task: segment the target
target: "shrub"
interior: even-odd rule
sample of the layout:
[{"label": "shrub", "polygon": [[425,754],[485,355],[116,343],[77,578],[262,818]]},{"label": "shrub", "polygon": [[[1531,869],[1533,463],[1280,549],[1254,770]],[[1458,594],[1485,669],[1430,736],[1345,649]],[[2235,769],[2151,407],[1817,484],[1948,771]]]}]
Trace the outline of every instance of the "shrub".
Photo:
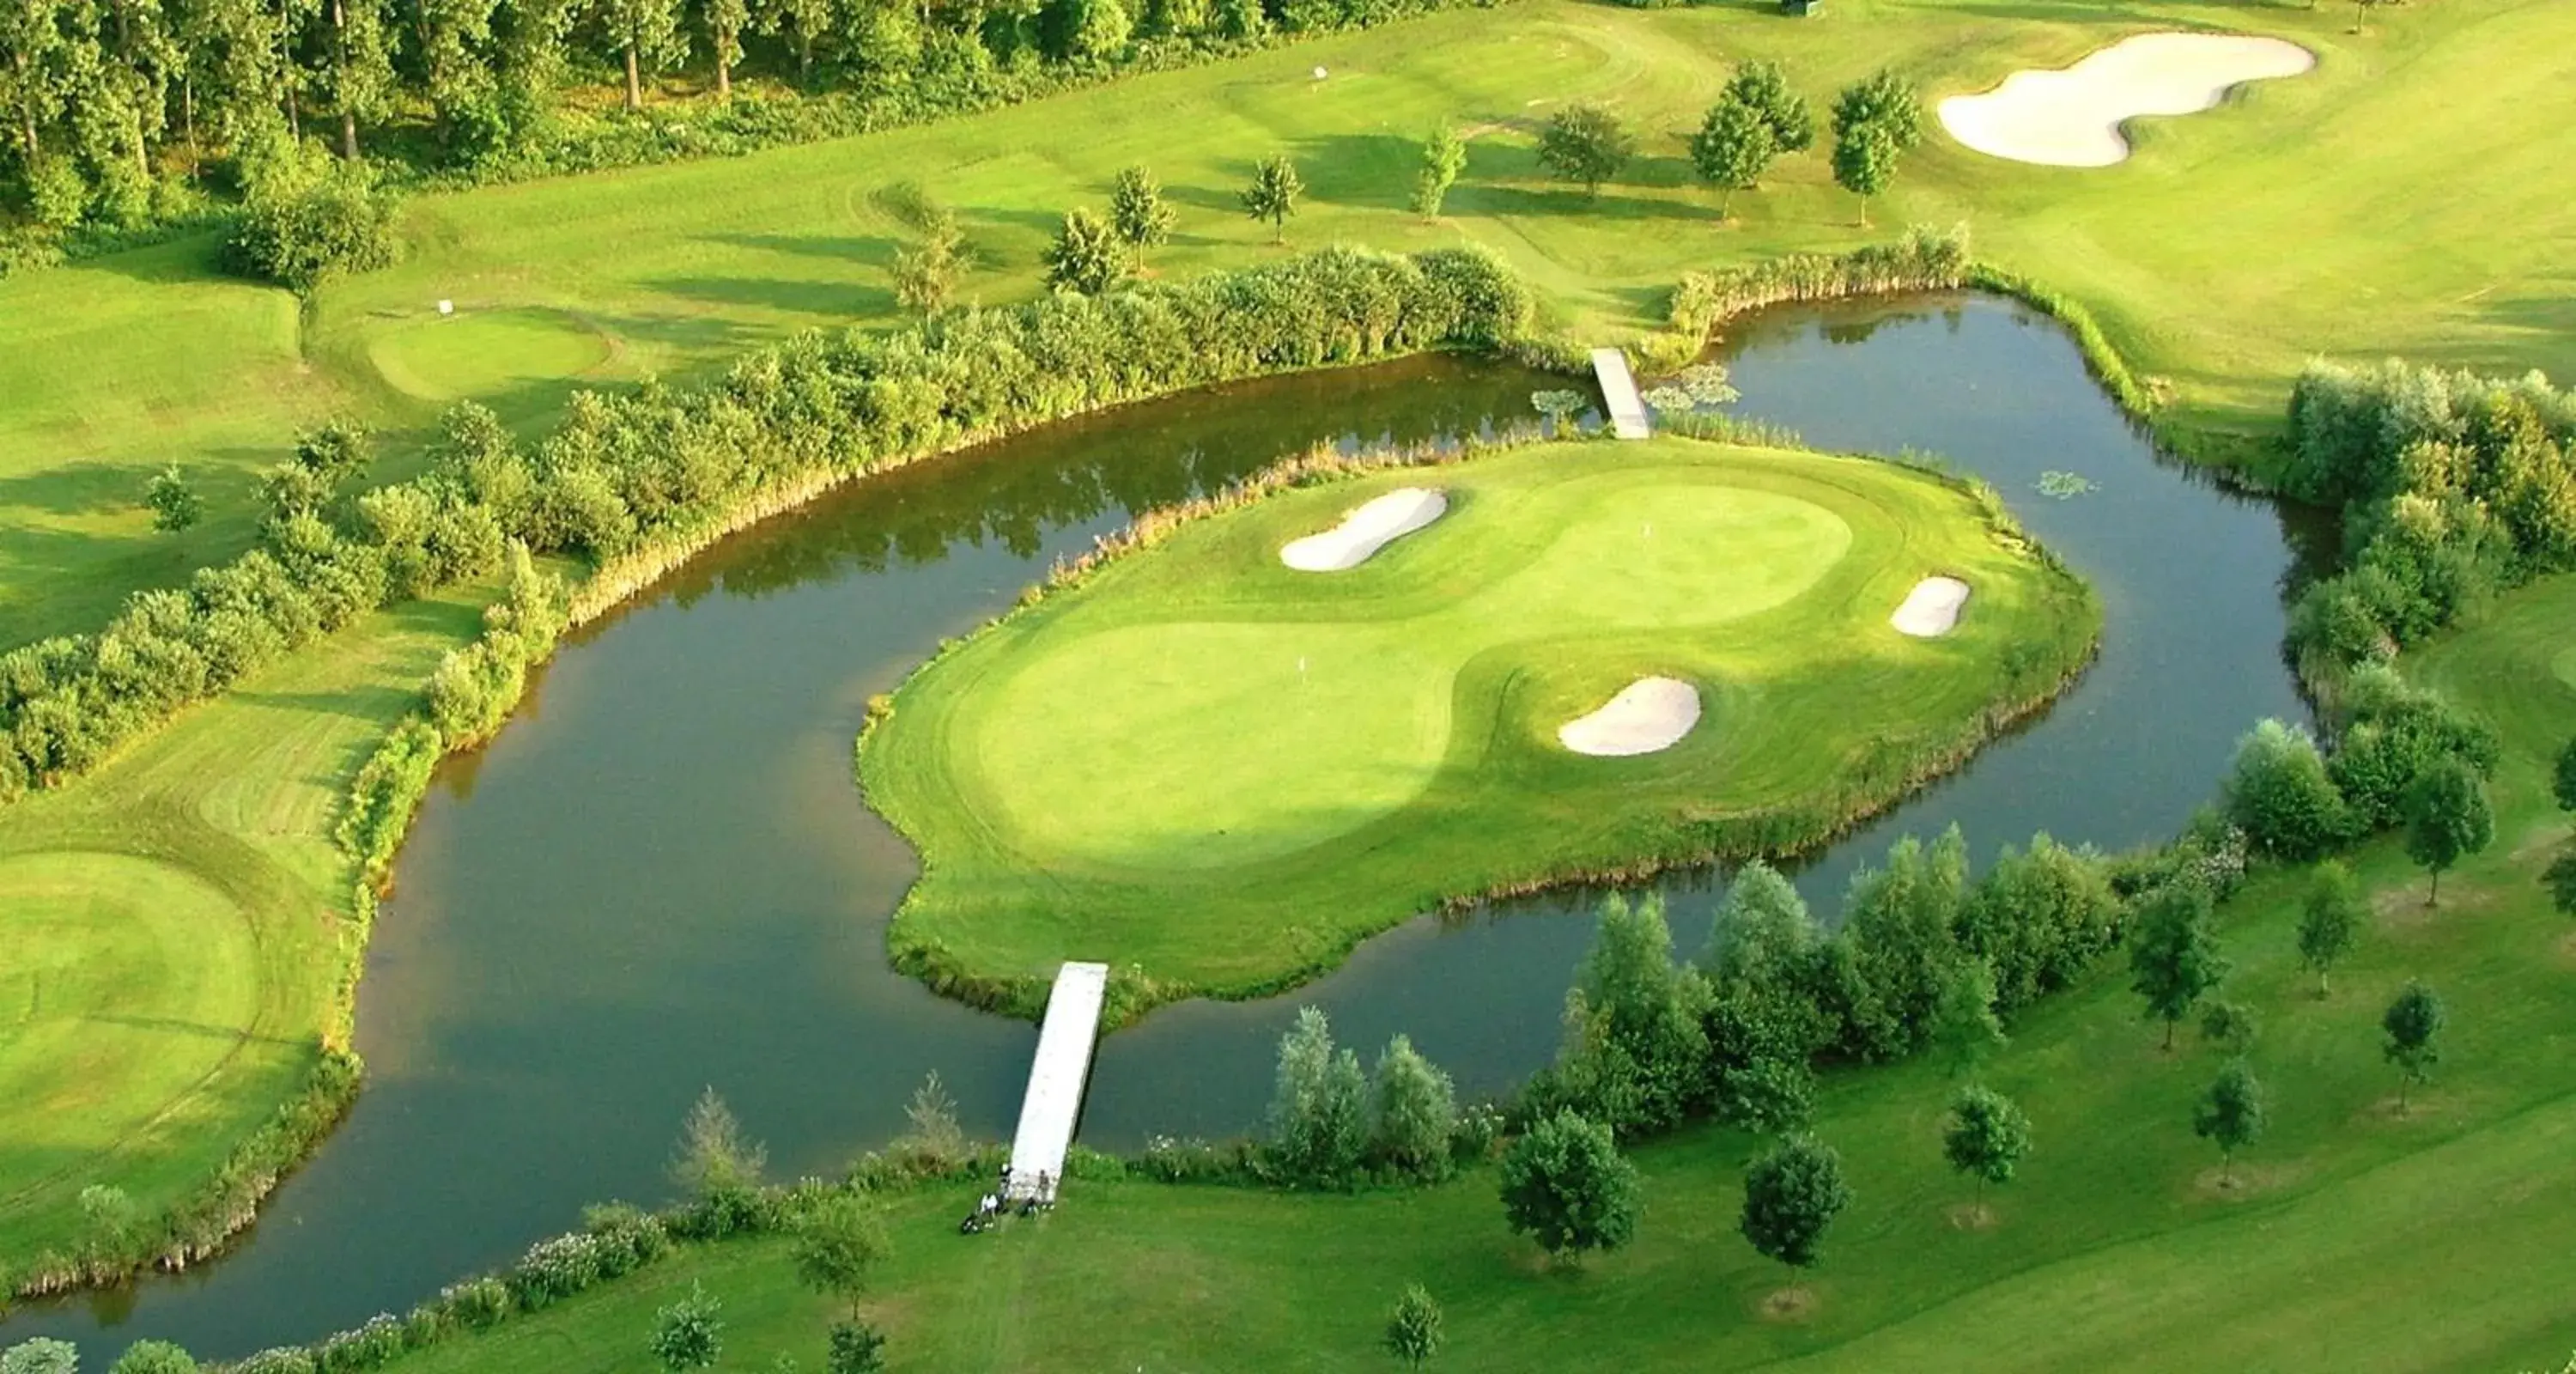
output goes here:
[{"label": "shrub", "polygon": [[2345,838],[2350,827],[2346,808],[2313,741],[2305,732],[2268,718],[2240,741],[2224,790],[2228,819],[2243,830],[2258,850],[2290,861],[2305,861],[2322,855]]},{"label": "shrub", "polygon": [[111,1368],[110,1374],[198,1374],[199,1365],[182,1347],[165,1341],[145,1340],[130,1346]]},{"label": "shrub", "polygon": [[356,171],[333,172],[314,183],[251,199],[226,244],[225,264],[242,275],[283,285],[302,295],[335,276],[374,270],[392,264],[397,252],[392,227],[395,205]]}]

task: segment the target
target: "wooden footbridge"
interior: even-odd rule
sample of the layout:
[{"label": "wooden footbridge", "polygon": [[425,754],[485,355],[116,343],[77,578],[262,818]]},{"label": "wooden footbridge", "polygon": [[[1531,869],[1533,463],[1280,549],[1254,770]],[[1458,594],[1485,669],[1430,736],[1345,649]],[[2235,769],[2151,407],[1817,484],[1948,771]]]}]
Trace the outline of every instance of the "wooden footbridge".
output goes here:
[{"label": "wooden footbridge", "polygon": [[1094,1053],[1109,970],[1107,964],[1070,962],[1061,965],[1051,990],[1011,1150],[1003,1196],[1012,1200],[1050,1195],[1062,1178],[1066,1156],[1077,1128]]},{"label": "wooden footbridge", "polygon": [[1614,436],[1624,441],[1649,438],[1652,431],[1650,418],[1622,349],[1606,347],[1592,350],[1592,361]]}]

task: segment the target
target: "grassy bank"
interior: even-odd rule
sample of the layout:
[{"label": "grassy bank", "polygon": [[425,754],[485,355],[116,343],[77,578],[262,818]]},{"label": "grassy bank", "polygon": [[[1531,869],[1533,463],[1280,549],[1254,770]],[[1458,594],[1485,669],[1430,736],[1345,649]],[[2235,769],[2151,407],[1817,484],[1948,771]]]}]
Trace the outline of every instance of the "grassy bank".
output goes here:
[{"label": "grassy bank", "polygon": [[[212,279],[206,242],[185,241],[0,283],[0,314],[31,342],[0,359],[0,520],[28,535],[0,551],[0,644],[96,623],[122,593],[238,547],[252,534],[256,470],[284,456],[293,424],[345,407],[391,428],[398,471],[411,433],[445,401],[471,395],[529,422],[552,411],[571,386],[706,370],[754,342],[808,326],[892,320],[891,255],[912,233],[900,188],[915,186],[958,210],[977,260],[965,294],[996,302],[1036,291],[1040,251],[1065,207],[1101,203],[1119,166],[1152,164],[1182,212],[1176,240],[1152,261],[1167,274],[1242,264],[1277,252],[1232,201],[1254,158],[1286,150],[1312,188],[1290,238],[1412,249],[1470,240],[1494,247],[1556,299],[1560,321],[1586,335],[1630,335],[1660,323],[1662,292],[1683,269],[1862,240],[1821,156],[1787,158],[1724,226],[1689,175],[1681,140],[1735,60],[1776,55],[1812,98],[1887,63],[1939,93],[1976,89],[2025,64],[2059,64],[2132,29],[2177,25],[2270,30],[2321,50],[2321,68],[2190,119],[2150,121],[2131,164],[2084,173],[1998,162],[1931,138],[1905,165],[1879,221],[1973,222],[1984,256],[2084,302],[2138,370],[2172,394],[2176,422],[2197,430],[2266,432],[2298,362],[2315,351],[2568,370],[2576,359],[2554,244],[2576,227],[2548,130],[2544,93],[2576,77],[2576,14],[2531,0],[2395,8],[2355,38],[2341,12],[2183,4],[2108,4],[2005,14],[1966,4],[1850,0],[1825,24],[1797,25],[1733,6],[1640,11],[1545,1],[1449,15],[913,130],[728,159],[421,198],[406,216],[407,262],[327,290],[300,322],[291,297]],[[1645,134],[1645,155],[1594,201],[1539,176],[1534,126],[1554,103],[1607,100]],[[1441,221],[1404,209],[1417,138],[1444,118],[1472,134],[1469,166]],[[178,539],[153,534],[136,502],[148,472],[174,460],[199,476],[214,518]]]},{"label": "grassy bank", "polygon": [[[2274,1096],[2270,1134],[2239,1161],[2240,1187],[2216,1186],[2216,1152],[2190,1134],[2190,1104],[2223,1060],[2197,1043],[2165,1055],[2116,967],[2024,1017],[1986,1077],[2030,1111],[2038,1142],[2019,1179],[1991,1195],[1994,1225],[1956,1223],[1969,1189],[1939,1162],[1939,1117],[1953,1085],[1930,1063],[1834,1075],[1822,1102],[1818,1132],[1843,1152],[1858,1199],[1831,1235],[1805,1311],[1785,1319],[1767,1310],[1785,1280],[1733,1233],[1748,1137],[1703,1129],[1639,1150],[1647,1208],[1634,1246],[1571,1271],[1551,1270],[1503,1228],[1489,1170],[1430,1191],[1321,1195],[1077,1181],[1055,1215],[979,1239],[953,1233],[964,1189],[898,1201],[890,1218],[896,1252],[867,1306],[892,1335],[895,1367],[916,1370],[1385,1369],[1375,1338],[1382,1312],[1403,1283],[1425,1282],[1447,1309],[1445,1366],[1478,1369],[2298,1369],[2498,1371],[2555,1366],[2575,1344],[2564,1238],[2576,1224],[2576,1088],[2563,1069],[2576,1037],[2564,1014],[2576,953],[2566,920],[2548,911],[2533,876],[2568,828],[2547,802],[2541,759],[2576,727],[2576,676],[2556,666],[2576,647],[2576,577],[2522,592],[2490,622],[2428,651],[2411,669],[2499,724],[2508,746],[2497,784],[2499,844],[2447,881],[2440,911],[2421,908],[2422,880],[2387,841],[2358,857],[2377,910],[2327,999],[2296,957],[2300,873],[2264,873],[2222,911],[2222,948],[2237,966],[2224,991],[2261,1019],[2252,1061]],[[766,1241],[691,1252],[639,1279],[400,1363],[405,1371],[646,1371],[652,1312],[702,1282],[725,1301],[727,1365],[754,1368],[779,1351],[813,1364],[833,1305],[798,1288],[782,1244]],[[2379,1046],[2378,1013],[2408,977],[2430,981],[2453,1010],[2448,1051],[2434,1083],[2400,1116]]]},{"label": "grassy bank", "polygon": [[[1191,994],[1253,996],[1322,972],[1366,936],[1458,896],[1794,847],[1826,838],[1962,756],[2002,721],[2046,699],[2089,655],[2101,614],[2079,582],[2043,562],[1956,486],[1883,463],[1665,439],[1645,444],[1550,444],[1293,490],[1185,524],[989,628],[908,681],[859,753],[867,795],[922,851],[926,875],[895,918],[897,958],[967,988],[1042,986],[1063,958],[1103,959],[1122,969],[1122,1009]],[[1700,724],[1668,751],[1624,759],[1583,758],[1557,743],[1556,730],[1648,674],[1692,681],[1704,702]],[[1317,574],[1282,567],[1279,550],[1381,493],[1415,484],[1441,489],[1449,512],[1346,572]],[[1976,589],[1959,629],[1939,639],[1909,639],[1886,622],[1918,580],[1940,572]]]}]

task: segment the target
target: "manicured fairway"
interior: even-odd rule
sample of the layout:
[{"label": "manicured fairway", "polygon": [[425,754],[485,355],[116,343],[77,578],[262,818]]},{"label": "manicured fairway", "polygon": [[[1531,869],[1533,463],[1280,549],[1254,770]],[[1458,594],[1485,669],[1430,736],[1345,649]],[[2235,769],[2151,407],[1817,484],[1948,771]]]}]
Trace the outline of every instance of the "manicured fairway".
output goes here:
[{"label": "manicured fairway", "polygon": [[[927,875],[897,918],[896,947],[932,942],[984,977],[1032,977],[1066,957],[1138,966],[1164,990],[1242,994],[1316,972],[1361,938],[1442,900],[1512,884],[1823,834],[1972,747],[1991,708],[2041,699],[2089,651],[2100,617],[2087,592],[1994,531],[1960,490],[1885,463],[1672,441],[1539,446],[1430,470],[1403,470],[1286,493],[1197,523],[989,630],[910,681],[860,753],[868,794],[922,849]],[[1557,743],[1556,729],[1645,675],[1677,676],[1700,689],[1704,719],[1670,751],[1624,759],[1580,758]],[[1284,568],[1278,551],[1386,490],[1435,484],[1449,496],[1449,513],[1345,573]],[[1960,629],[1941,639],[1909,639],[1886,622],[1917,580],[1941,572],[1978,589]]]},{"label": "manicured fairway", "polygon": [[[1717,1369],[2043,1371],[2451,1370],[2475,1374],[2558,1368],[2576,1344],[2566,1237],[2576,1231],[2575,943],[2533,880],[2567,823],[2548,809],[2541,762],[2576,726],[2576,685],[2554,686],[2547,665],[2576,645],[2576,576],[2509,600],[2492,621],[2428,651],[2413,670],[2497,723],[2505,737],[2498,846],[2445,883],[2445,908],[2427,918],[2396,844],[2370,846],[2358,868],[2388,899],[2322,1002],[2294,947],[2302,873],[2265,874],[2220,913],[2228,997],[2250,1005],[2262,1025],[2251,1061],[2272,1092],[2271,1132],[2238,1165],[2252,1186],[2225,1197],[2209,1186],[2217,1153],[2190,1133],[2191,1103],[2223,1058],[2190,1038],[2167,1056],[2116,966],[2021,1018],[1986,1077],[2032,1115],[2036,1146],[2015,1181],[1989,1194],[1998,1224],[1963,1230],[1950,1220],[1970,1190],[1940,1162],[1939,1120],[1954,1085],[1932,1063],[1832,1075],[1816,1130],[1843,1154],[1857,1200],[1828,1238],[1807,1314],[1786,1322],[1761,1315],[1784,1275],[1735,1234],[1742,1164],[1757,1143],[1733,1133],[1698,1130],[1642,1149],[1646,1207],[1632,1248],[1554,1273],[1505,1231],[1488,1169],[1436,1190],[1341,1196],[1073,1181],[1057,1214],[980,1239],[953,1233],[970,1187],[940,1189],[893,1204],[894,1257],[867,1304],[898,1370],[1380,1370],[1393,1367],[1375,1344],[1384,1310],[1404,1283],[1424,1282],[1444,1306],[1449,1344],[1434,1368],[1510,1371]],[[757,1368],[782,1351],[813,1368],[833,1305],[798,1288],[783,1243],[761,1242],[696,1253],[640,1279],[395,1366],[419,1374],[547,1369],[572,1374],[646,1374],[652,1313],[701,1281],[724,1301],[726,1367]],[[2450,1004],[2450,1041],[2434,1082],[2400,1118],[2376,1023],[2399,985],[2420,975]]]}]

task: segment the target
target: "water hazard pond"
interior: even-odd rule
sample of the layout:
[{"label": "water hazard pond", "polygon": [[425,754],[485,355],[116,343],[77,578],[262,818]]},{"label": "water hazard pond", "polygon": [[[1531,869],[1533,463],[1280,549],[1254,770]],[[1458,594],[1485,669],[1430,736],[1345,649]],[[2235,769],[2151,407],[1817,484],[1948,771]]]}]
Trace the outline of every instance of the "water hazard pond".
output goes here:
[{"label": "water hazard pond", "polygon": [[[1426,360],[1218,389],[1077,421],[852,487],[729,542],[565,646],[514,723],[486,751],[448,764],[405,849],[369,960],[357,1029],[372,1081],[348,1123],[275,1197],[245,1246],[199,1274],[19,1312],[0,1337],[70,1336],[101,1365],[131,1340],[159,1336],[221,1358],[359,1323],[574,1224],[584,1202],[659,1199],[679,1118],[703,1086],[720,1090],[785,1175],[826,1172],[900,1130],[906,1096],[936,1069],[973,1134],[1007,1139],[1036,1030],[942,1001],[886,967],[882,927],[915,873],[913,855],[857,798],[849,751],[867,699],[1137,510],[1209,490],[1319,439],[1418,438],[1527,415],[1529,391],[1556,383],[1505,367]],[[2294,517],[2160,461],[2086,375],[2078,352],[2053,323],[1989,298],[1934,299],[1768,315],[1729,349],[1744,412],[1792,426],[1818,448],[1934,451],[1994,482],[2027,525],[2098,586],[2108,615],[2101,661],[2050,714],[1803,869],[1799,885],[1829,908],[1851,870],[1903,833],[1962,823],[1979,860],[2037,830],[2114,847],[2166,836],[2210,793],[2236,736],[2261,716],[2301,713],[2281,652],[2281,594],[2302,530]],[[1116,1149],[1155,1135],[1230,1135],[1253,1127],[1267,1097],[1275,1039],[1299,1003],[1322,1005],[1344,1041],[1372,1049],[1400,1029],[1476,1094],[1525,1078],[1555,1047],[1562,994],[1589,936],[1588,897],[1573,893],[1400,928],[1290,999],[1171,1007],[1102,1044],[1082,1139]],[[1716,890],[1706,874],[1667,882],[1686,949],[1705,936]],[[2043,471],[2079,473],[2097,489],[2059,500],[2037,490]]]}]

